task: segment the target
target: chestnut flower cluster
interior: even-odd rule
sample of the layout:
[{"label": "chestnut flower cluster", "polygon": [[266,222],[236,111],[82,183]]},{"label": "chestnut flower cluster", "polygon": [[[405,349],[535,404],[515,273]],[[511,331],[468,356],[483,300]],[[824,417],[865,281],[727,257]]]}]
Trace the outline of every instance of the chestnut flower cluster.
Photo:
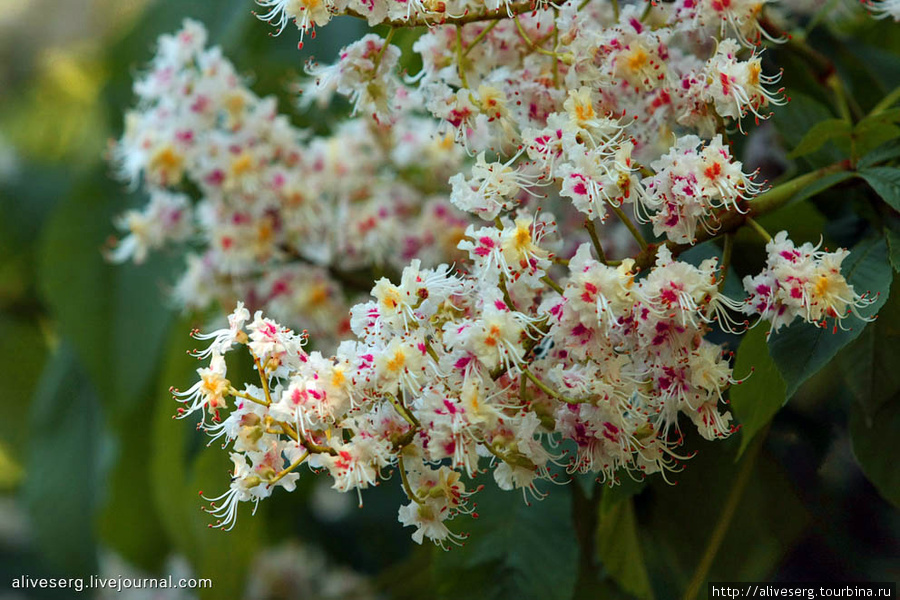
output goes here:
[{"label": "chestnut flower cluster", "polygon": [[850,252],[842,248],[835,252],[820,251],[818,246],[806,243],[797,248],[787,237],[787,232],[779,232],[766,246],[768,256],[766,269],[755,277],[747,276],[744,280],[744,286],[749,295],[743,310],[749,314],[758,314],[771,324],[770,335],[799,317],[806,321],[825,327],[829,319],[833,320],[835,329],[841,326],[841,322],[851,312],[859,318],[864,319],[857,310],[876,302],[875,298],[857,294],[841,274],[841,264]]},{"label": "chestnut flower cluster", "polygon": [[[360,491],[377,484],[393,467],[398,469],[411,504],[400,508],[400,522],[415,527],[414,540],[457,541],[444,522],[470,510],[463,474],[474,478],[488,463],[499,488],[542,496],[538,481],[551,478],[549,467],[555,463],[570,473],[589,473],[613,482],[620,468],[648,475],[678,468],[679,415],[685,415],[708,440],[729,435],[731,414],[719,410],[724,390],[733,382],[730,366],[720,347],[702,338],[709,325],[741,306],[719,293],[716,259],[705,260],[698,268],[675,260],[664,245],[649,276],[637,281],[630,259],[615,268],[597,261],[585,243],[569,262],[565,287],[557,291],[544,285],[549,254],[539,243],[546,225],[524,213],[513,221],[503,218],[498,240],[473,232],[478,243],[465,244],[472,257],[472,273],[453,273],[447,265],[425,270],[415,259],[396,284],[381,278],[372,289],[372,300],[353,307],[351,324],[357,340],[342,342],[333,356],[304,351],[306,338],[238,305],[226,328],[195,337],[212,342],[196,355],[209,361],[193,388],[177,393],[183,417],[198,411],[207,433],[233,447],[234,477],[229,491],[211,501],[220,526],[232,527],[238,503],[266,498],[278,486],[293,490],[299,463],[328,471],[339,491]],[[238,388],[229,380],[224,354],[243,344],[250,353],[261,377],[259,383]],[[565,439],[574,442],[573,454],[552,449]]]},{"label": "chestnut flower cluster", "polygon": [[[334,489],[359,493],[397,473],[408,499],[398,515],[419,543],[427,538],[442,546],[462,540],[446,523],[473,510],[474,479],[489,470],[498,487],[540,499],[557,474],[590,474],[607,483],[680,469],[682,429],[689,425],[710,441],[734,432],[724,398],[735,380],[727,350],[706,337],[715,328],[741,333],[753,317],[769,320],[774,331],[798,317],[818,325],[869,304],[839,273],[846,251],[827,253],[807,245],[795,249],[784,231],[769,244],[767,269],[745,281],[747,300],[723,295],[725,272],[714,258],[695,266],[677,259],[678,247],[711,237],[750,209],[764,186],[733,155],[726,138],[784,101],[775,76],[761,73],[759,17],[765,1],[679,0],[659,5],[591,0],[553,4],[463,0],[260,0],[262,18],[282,30],[293,20],[303,34],[343,13],[391,26],[385,38],[370,34],[344,48],[333,65],[309,64],[302,104],[326,106],[335,94],[348,97],[354,114],[327,136],[313,137],[277,114],[273,100],[255,97],[216,48],[205,49],[205,32],[196,22],[161,40],[151,70],[134,86],[140,101],[113,153],[124,176],[149,190],[151,204],[120,219],[127,236],[112,252],[113,258],[142,260],[148,251],[180,240],[195,247],[175,294],[189,307],[237,304],[224,328],[194,336],[210,343],[196,354],[204,363],[192,388],[175,392],[181,416],[195,415],[206,432],[232,450],[232,485],[209,508],[223,528],[233,527],[240,503],[258,504],[278,487],[293,490],[301,465],[331,475]],[[390,41],[399,27],[423,27],[412,47],[423,67],[413,76],[403,74],[403,53]],[[230,379],[226,354],[246,350],[255,365],[258,382]],[[397,275],[367,280],[371,295],[348,309],[344,297],[360,290],[359,271],[386,268]],[[661,239],[647,243],[641,225]]]},{"label": "chestnut flower cluster", "polygon": [[[127,211],[116,223],[127,235],[108,253],[113,260],[143,262],[149,251],[180,244],[189,249],[186,270],[174,289],[177,302],[191,309],[204,309],[215,303],[232,303],[235,296],[263,306],[283,321],[305,327],[321,338],[335,339],[348,330],[345,288],[358,293],[367,289],[355,282],[356,271],[377,267],[395,271],[415,256],[431,261],[451,259],[466,223],[441,190],[417,174],[427,172],[446,179],[461,163],[464,152],[438,133],[435,122],[414,117],[395,127],[385,128],[370,120],[351,120],[338,125],[332,135],[317,137],[293,126],[287,117],[277,114],[275,98],[259,98],[247,87],[219,48],[206,48],[206,28],[188,20],[177,34],[161,36],[151,67],[133,84],[139,106],[127,114],[124,136],[112,147],[112,156],[121,177],[146,191],[151,200],[143,209]],[[198,201],[192,203],[186,190],[199,191]]]}]

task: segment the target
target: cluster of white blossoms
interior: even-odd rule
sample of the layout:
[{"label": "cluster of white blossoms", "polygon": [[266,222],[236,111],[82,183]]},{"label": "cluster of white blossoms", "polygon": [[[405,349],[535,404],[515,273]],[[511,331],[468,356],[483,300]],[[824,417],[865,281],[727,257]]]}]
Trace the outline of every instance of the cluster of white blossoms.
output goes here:
[{"label": "cluster of white blossoms", "polygon": [[[277,114],[275,98],[259,98],[249,90],[218,48],[206,48],[206,31],[200,23],[187,20],[178,34],[160,37],[157,56],[133,87],[139,100],[137,108],[127,114],[125,133],[111,151],[121,177],[146,190],[151,202],[142,210],[130,210],[116,222],[127,234],[108,254],[115,261],[144,261],[149,251],[180,243],[189,250],[186,270],[175,288],[176,298],[187,308],[203,309],[215,302],[232,303],[235,296],[263,306],[280,320],[309,329],[315,335],[336,339],[348,330],[345,284],[356,282],[356,271],[377,267],[396,271],[416,255],[430,261],[452,259],[467,222],[449,203],[446,192],[420,176],[423,171],[445,180],[460,166],[464,152],[438,133],[435,121],[413,118],[389,129],[371,120],[350,120],[338,126],[330,136],[314,137],[292,125],[287,117]],[[347,290],[358,293],[368,288],[357,282]],[[200,196],[192,204],[187,193]]]},{"label": "cluster of white blossoms", "polygon": [[[400,522],[416,527],[415,541],[427,537],[439,543],[457,539],[444,522],[469,509],[463,475],[475,478],[489,461],[495,481],[503,489],[519,489],[541,497],[537,481],[550,478],[551,462],[573,473],[591,473],[613,482],[620,468],[646,474],[677,468],[678,420],[683,413],[708,440],[730,434],[730,414],[719,409],[723,391],[733,382],[728,361],[721,347],[702,339],[710,324],[741,307],[719,293],[716,259],[707,260],[698,267],[674,260],[664,245],[649,276],[638,281],[630,260],[614,268],[593,259],[589,244],[582,245],[569,263],[565,287],[557,291],[541,283],[549,254],[538,242],[542,223],[525,214],[504,224],[501,240],[475,234],[476,243],[467,245],[473,257],[471,274],[453,273],[447,265],[425,270],[417,260],[407,267],[397,285],[382,278],[372,288],[372,301],[354,306],[351,324],[358,339],[341,343],[333,357],[303,350],[306,338],[238,305],[225,328],[196,338],[212,341],[199,355],[211,364],[198,370],[200,382],[175,396],[183,403],[182,417],[202,410],[205,430],[233,446],[234,476],[229,492],[213,500],[212,512],[229,528],[241,501],[259,502],[279,486],[292,491],[300,463],[330,472],[337,490],[358,492],[379,483],[389,469],[398,468],[411,503],[400,508]],[[261,380],[238,390],[228,378],[224,354],[244,344],[256,366]],[[571,453],[550,449],[563,440],[575,442]]]},{"label": "cluster of white blossoms", "polygon": [[[221,527],[232,528],[241,502],[257,503],[278,487],[293,490],[301,465],[330,474],[336,490],[362,492],[398,472],[408,500],[398,513],[417,541],[460,542],[446,522],[472,511],[477,477],[489,470],[498,487],[540,498],[558,475],[592,474],[604,482],[677,470],[686,423],[712,441],[735,431],[724,402],[733,378],[730,351],[706,338],[715,328],[739,333],[749,325],[743,314],[768,319],[775,330],[797,317],[816,324],[868,304],[839,273],[845,250],[831,255],[806,246],[795,249],[783,232],[772,242],[767,270],[746,282],[750,299],[730,299],[722,293],[725,270],[712,258],[697,266],[676,259],[681,250],[745,219],[762,187],[731,153],[727,137],[784,100],[759,62],[761,1],[682,0],[657,4],[590,0],[553,4],[463,0],[257,0],[280,32],[292,19],[304,33],[343,13],[392,26],[385,38],[370,34],[344,48],[333,65],[310,65],[303,103],[326,105],[335,93],[350,98],[354,114],[328,137],[308,137],[275,112],[274,100],[254,97],[217,49],[203,49],[205,34],[196,22],[160,42],[159,56],[135,88],[141,101],[115,151],[124,174],[151,190],[152,205],[121,220],[130,233],[113,256],[140,259],[148,249],[185,239],[197,249],[176,292],[188,306],[235,305],[227,327],[196,338],[209,341],[196,385],[177,395],[180,416],[194,415],[209,434],[229,447],[235,465],[231,487],[209,507]],[[423,67],[414,77],[403,73],[404,55],[390,40],[399,27],[422,28],[412,47]],[[259,378],[251,383],[230,380],[225,354],[243,348],[251,357]],[[371,298],[347,309],[343,298],[359,289],[360,270],[368,269]],[[185,181],[200,192],[192,206],[185,199]],[[394,267],[399,274],[374,280],[383,266]],[[641,224],[662,238],[648,245]],[[616,243],[621,232],[634,235],[629,244]]]},{"label": "cluster of white blossoms", "polygon": [[826,326],[828,319],[833,319],[835,329],[850,311],[862,319],[857,309],[874,303],[876,299],[857,294],[841,273],[841,263],[850,254],[845,248],[834,252],[820,251],[818,247],[806,242],[798,248],[787,237],[787,232],[779,232],[766,246],[768,256],[766,269],[756,277],[746,276],[743,285],[750,296],[743,309],[749,314],[758,314],[771,324],[771,332],[776,332],[783,326],[788,325],[798,317],[808,322]]}]

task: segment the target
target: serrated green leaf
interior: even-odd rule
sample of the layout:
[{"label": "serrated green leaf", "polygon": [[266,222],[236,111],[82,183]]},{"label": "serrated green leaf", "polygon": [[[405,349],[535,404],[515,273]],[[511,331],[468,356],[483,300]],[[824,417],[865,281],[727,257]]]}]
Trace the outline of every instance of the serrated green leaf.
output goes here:
[{"label": "serrated green leaf", "polygon": [[103,423],[98,401],[85,371],[71,348],[64,344],[48,363],[30,411],[30,432],[23,493],[24,502],[31,519],[37,544],[41,551],[52,563],[70,573],[84,574],[97,573],[96,543],[93,528],[96,503],[101,493],[102,478],[99,459],[103,443]]},{"label": "serrated green leaf", "polygon": [[900,398],[895,396],[878,411],[877,418],[868,419],[862,407],[856,404],[851,408],[849,426],[853,452],[862,470],[884,498],[900,508],[900,471],[897,467],[897,457],[900,452]]},{"label": "serrated green leaf", "polygon": [[860,171],[859,173],[881,198],[894,209],[900,211],[900,169],[891,167],[873,167]]},{"label": "serrated green leaf", "polygon": [[746,378],[740,383],[730,387],[730,406],[736,421],[741,427],[741,443],[737,456],[742,455],[754,437],[772,418],[787,401],[786,390],[787,386],[769,352],[764,323],[744,335],[738,350],[734,371],[737,377]]},{"label": "serrated green leaf", "polygon": [[[772,357],[787,384],[787,398],[792,397],[802,383],[830,362],[841,349],[860,335],[867,323],[850,314],[841,325],[846,329],[838,329],[835,333],[829,328],[821,328],[808,323],[796,322],[770,337],[769,348]],[[846,279],[860,295],[867,292],[876,302],[860,311],[863,316],[869,317],[875,314],[888,299],[893,272],[888,260],[886,243],[883,237],[866,239],[851,250],[850,256],[844,261],[842,272]]]},{"label": "serrated green leaf", "polygon": [[545,499],[529,506],[524,503],[520,494],[504,492],[490,486],[477,495],[479,519],[473,521],[458,519],[453,522],[454,529],[463,528],[472,535],[464,547],[438,553],[434,558],[435,580],[439,598],[477,600],[516,598],[526,600],[571,600],[577,577],[577,545],[569,507],[568,495],[564,489],[553,489]]},{"label": "serrated green leaf", "polygon": [[642,599],[652,599],[654,596],[646,566],[634,512],[633,501],[629,500],[615,504],[608,512],[600,512],[597,534],[597,548],[598,554],[607,572],[617,584],[634,597]]},{"label": "serrated green leaf", "polygon": [[837,141],[844,140],[849,141],[851,130],[851,126],[847,121],[840,119],[828,119],[818,123],[809,130],[788,156],[792,158],[802,157],[817,151],[827,142],[833,140]]}]

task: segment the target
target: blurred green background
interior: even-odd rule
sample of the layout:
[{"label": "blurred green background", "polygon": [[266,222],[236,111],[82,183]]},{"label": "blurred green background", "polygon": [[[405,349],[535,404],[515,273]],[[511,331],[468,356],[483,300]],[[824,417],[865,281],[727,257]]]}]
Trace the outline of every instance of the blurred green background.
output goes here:
[{"label": "blurred green background", "polygon": [[[246,587],[255,556],[285,541],[305,545],[308,555],[290,554],[286,562],[305,562],[308,580],[324,576],[353,584],[356,572],[368,580],[339,593],[310,583],[303,598],[383,597],[570,597],[575,586],[574,553],[583,523],[572,523],[570,505],[597,492],[587,485],[583,494],[559,487],[538,510],[526,510],[517,495],[483,494],[484,519],[461,527],[473,533],[470,554],[414,547],[395,518],[402,495],[395,481],[365,494],[365,509],[355,509],[355,499],[330,495],[326,482],[303,476],[298,493],[274,495],[253,519],[245,511],[230,534],[208,529],[209,517],[200,510],[199,490],[216,495],[228,485],[228,456],[185,422],[174,422],[169,385],[187,387],[197,364],[184,353],[191,345],[188,332],[211,315],[181,315],[167,303],[166,292],[181,264],[179,255],[156,254],[143,267],[107,265],[101,254],[114,230],[111,217],[144,201],[113,180],[104,156],[110,140],[119,136],[134,76],[152,56],[155,38],[178,27],[185,16],[200,19],[259,95],[276,94],[284,112],[291,112],[290,88],[311,52],[324,61],[364,30],[357,21],[339,19],[299,53],[295,30],[273,39],[268,26],[252,17],[250,0],[0,0],[0,307],[0,598],[72,598],[71,592],[32,591],[16,594],[6,588],[13,577],[172,572],[171,556],[183,557],[190,573],[215,579],[210,598],[255,597]],[[889,488],[898,487],[898,425],[898,290],[877,325],[839,354],[837,365],[808,380],[776,419],[737,516],[711,571],[711,579],[882,581],[900,579],[900,515],[861,473],[851,450],[848,414],[877,441],[864,450],[875,455]],[[604,492],[600,519],[587,534],[603,562],[591,597],[660,597],[684,587],[702,552],[735,474],[739,436],[727,443],[703,444],[674,488],[659,481]],[[765,224],[772,232],[789,225],[796,241],[817,240],[823,232],[834,245],[858,240],[860,224],[840,212],[864,190],[840,188],[813,203],[799,203]],[[871,91],[875,100],[900,82],[897,47],[873,48],[861,65],[859,47],[837,46],[827,37],[820,42],[831,49],[857,92]],[[783,139],[795,146],[821,109],[808,71],[784,56],[789,88],[809,91],[775,119]],[[756,257],[735,257],[735,267],[748,272],[763,254],[759,242],[742,240]],[[287,583],[258,597],[297,597],[297,589]],[[551,574],[531,550],[546,546],[555,560]],[[875,387],[860,388],[859,371],[879,369]],[[886,23],[871,23],[864,35],[889,40]]]}]

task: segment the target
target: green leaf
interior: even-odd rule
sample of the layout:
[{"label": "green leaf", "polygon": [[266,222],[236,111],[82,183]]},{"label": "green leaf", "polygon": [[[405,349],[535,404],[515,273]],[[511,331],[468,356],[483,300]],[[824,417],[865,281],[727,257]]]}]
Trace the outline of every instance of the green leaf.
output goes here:
[{"label": "green leaf", "polygon": [[435,552],[441,552],[440,548],[430,545],[414,547],[407,558],[383,570],[377,575],[376,582],[377,588],[385,593],[392,600],[418,600],[435,597],[435,588],[433,579],[432,558]]},{"label": "green leaf", "polygon": [[633,497],[638,495],[644,490],[648,483],[647,478],[636,480],[622,468],[617,476],[618,483],[612,487],[604,487],[602,493],[600,501],[600,512],[605,513],[611,511],[620,503],[626,501],[630,501]]},{"label": "green leaf", "polygon": [[851,408],[849,426],[853,452],[862,470],[884,498],[900,508],[900,471],[897,467],[897,457],[900,452],[900,398],[895,397],[879,410],[875,419],[868,419],[862,406],[856,404]]},{"label": "green leaf", "polygon": [[[637,512],[643,548],[656,594],[661,597],[676,598],[684,591],[704,552],[742,463],[735,463],[736,439],[713,443],[692,439],[679,453],[689,455],[696,450],[696,456],[685,463],[683,471],[667,476],[678,485],[668,485],[659,476],[654,476]],[[799,539],[809,520],[809,516],[782,468],[762,451],[752,468],[750,479],[706,579],[712,581],[766,580],[784,556]],[[701,597],[706,596],[704,585]]]},{"label": "green leaf", "polygon": [[567,490],[556,488],[543,500],[529,506],[524,503],[520,493],[503,492],[491,485],[477,495],[479,519],[473,521],[457,519],[451,525],[455,530],[464,527],[472,534],[465,546],[446,552],[438,552],[434,558],[435,579],[439,598],[477,600],[516,598],[524,600],[571,600],[577,577],[577,545],[571,518]]},{"label": "green leaf", "polygon": [[615,504],[609,511],[600,511],[597,535],[597,550],[601,560],[609,575],[626,591],[635,597],[642,599],[650,599],[654,597],[638,534],[637,523],[634,512],[633,501],[629,500]]},{"label": "green leaf", "polygon": [[[787,398],[792,397],[802,383],[830,362],[841,349],[860,335],[867,323],[850,314],[842,323],[843,328],[834,332],[829,328],[821,328],[808,323],[797,322],[772,335],[769,341],[770,352],[787,385]],[[866,239],[853,248],[843,265],[843,275],[859,294],[868,293],[877,300],[870,306],[859,311],[866,317],[874,315],[888,299],[893,272],[888,260],[886,240],[882,237]]]},{"label": "green leaf", "polygon": [[[780,210],[763,216],[758,222],[770,232],[776,232],[782,230],[788,230],[793,241],[798,244],[808,242],[817,243],[821,240],[828,221],[812,202],[791,202]],[[753,232],[747,230],[740,232],[751,237],[755,240],[759,240],[760,247],[763,248],[765,244],[758,235]],[[799,193],[804,194],[805,190]]]},{"label": "green leaf", "polygon": [[154,502],[150,476],[150,463],[151,457],[149,452],[151,431],[150,427],[136,427],[126,421],[119,429],[117,439],[118,450],[114,465],[107,479],[108,493],[99,518],[99,535],[103,542],[132,564],[150,572],[156,572],[162,567],[170,547]]},{"label": "green leaf", "polygon": [[[61,336],[71,341],[111,416],[115,418],[127,417],[132,411],[144,409],[140,404],[155,371],[171,317],[171,311],[164,301],[164,284],[171,279],[173,263],[162,260],[152,260],[143,266],[106,264],[101,251],[112,230],[111,216],[126,206],[115,207],[112,200],[121,199],[122,194],[114,183],[83,184],[59,204],[45,228],[39,262],[39,284],[53,315],[57,320]],[[105,169],[95,172],[95,177],[105,177]]]},{"label": "green leaf", "polygon": [[103,445],[102,419],[96,395],[85,372],[71,348],[65,344],[52,358],[48,364],[31,408],[30,431],[23,496],[40,550],[52,563],[70,573],[79,574],[97,573],[96,548],[93,527],[93,518],[102,480],[98,459]]},{"label": "green leaf", "polygon": [[858,162],[858,168],[863,169],[874,166],[879,163],[895,159],[900,157],[900,139],[894,139],[876,148],[862,157]]},{"label": "green leaf", "polygon": [[884,233],[889,252],[889,259],[895,271],[900,271],[900,231],[889,225],[885,227]]},{"label": "green leaf", "polygon": [[4,414],[0,422],[0,441],[9,452],[10,456],[20,462],[27,456],[25,449],[29,438],[28,413],[34,393],[41,379],[47,355],[47,349],[43,334],[37,324],[26,320],[0,315],[0,338],[3,342],[0,346],[0,379],[3,383],[4,395],[10,400],[4,404]]},{"label": "green leaf", "polygon": [[900,283],[896,282],[892,287],[892,298],[881,310],[876,321],[867,326],[857,340],[841,353],[840,367],[848,387],[863,410],[867,426],[871,428],[873,419],[883,405],[900,394],[900,369],[895,368],[900,364],[900,295]]},{"label": "green leaf", "polygon": [[[785,148],[797,148],[803,140],[818,123],[833,119],[834,115],[827,106],[813,98],[802,93],[793,93],[788,104],[777,111],[772,119],[776,128],[783,139]],[[841,159],[845,156],[836,148],[827,145],[803,157],[813,166],[823,166]]]},{"label": "green leaf", "polygon": [[848,143],[851,131],[851,125],[845,120],[832,118],[820,122],[811,128],[788,156],[791,158],[795,158],[808,155],[817,151],[827,142],[833,140],[843,140],[845,139]]},{"label": "green leaf", "polygon": [[862,119],[854,128],[851,137],[853,141],[856,155],[866,155],[877,148],[897,138],[900,131],[895,124],[900,117],[900,109],[891,109],[875,115],[870,115]]},{"label": "green leaf", "polygon": [[794,204],[813,197],[843,181],[853,178],[855,174],[849,171],[839,171],[841,172],[832,173],[817,180],[804,188],[789,201],[789,204]]},{"label": "green leaf", "polygon": [[891,167],[873,167],[859,171],[859,175],[864,178],[881,198],[894,209],[900,211],[900,169]]},{"label": "green leaf", "polygon": [[[264,506],[255,515],[251,515],[252,505],[246,503],[241,507],[239,521],[230,532],[209,528],[212,517],[198,509],[201,501],[197,494],[199,490],[208,490],[216,495],[228,489],[231,479],[232,465],[225,450],[215,443],[212,447],[204,448],[192,465],[189,481],[186,486],[182,509],[190,513],[190,530],[196,550],[191,555],[195,571],[198,577],[212,578],[215,587],[199,591],[202,599],[240,598],[245,590],[247,573],[251,563],[261,546],[264,533]],[[183,426],[187,423],[172,423],[173,426]],[[282,489],[274,493],[285,493]],[[191,430],[194,435],[199,433]]]},{"label": "green leaf", "polygon": [[787,401],[786,384],[770,354],[766,339],[766,332],[764,324],[760,324],[745,335],[737,351],[737,358],[734,369],[735,377],[747,378],[730,388],[730,406],[736,420],[741,425],[741,443],[737,456],[742,455],[754,437],[772,418]]}]

